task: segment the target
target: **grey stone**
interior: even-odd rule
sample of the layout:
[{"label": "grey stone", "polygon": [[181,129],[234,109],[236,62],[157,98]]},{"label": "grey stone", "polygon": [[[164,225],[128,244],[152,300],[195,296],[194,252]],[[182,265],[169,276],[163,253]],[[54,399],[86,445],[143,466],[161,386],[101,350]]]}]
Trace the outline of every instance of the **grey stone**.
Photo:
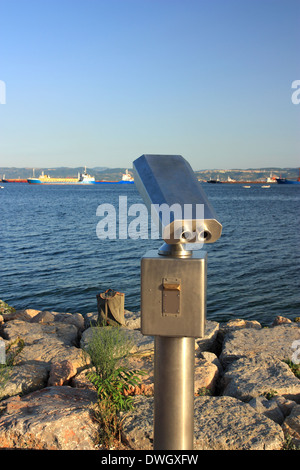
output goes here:
[{"label": "grey stone", "polygon": [[296,405],[292,410],[289,416],[287,417],[282,426],[285,436],[292,439],[292,443],[300,450],[300,405]]},{"label": "grey stone", "polygon": [[199,359],[204,359],[208,362],[210,362],[217,366],[220,375],[221,374],[223,373],[223,368],[218,358],[214,353],[206,351],[202,351],[199,355]]},{"label": "grey stone", "polygon": [[44,324],[53,322],[54,320],[54,315],[49,311],[40,311],[38,314],[33,317],[30,321],[32,323],[44,323]]},{"label": "grey stone", "polygon": [[[194,450],[200,450],[204,449],[211,450],[273,450],[282,449],[284,437],[281,427],[263,415],[255,412],[251,406],[231,397],[209,397],[205,396],[195,398],[194,437]],[[123,417],[122,437],[133,450],[153,450],[153,424],[154,402],[153,398],[141,397],[135,399],[135,407],[133,411]]]},{"label": "grey stone", "polygon": [[234,361],[242,357],[254,357],[254,356],[262,353],[281,360],[291,360],[293,352],[292,345],[294,341],[300,339],[300,331],[299,324],[295,323],[289,324],[282,324],[278,326],[270,328],[256,329],[250,328],[237,330],[230,333],[225,336],[222,352],[219,358],[224,367],[225,367]]},{"label": "grey stone", "polygon": [[23,395],[42,388],[46,386],[48,377],[48,371],[46,366],[41,364],[23,364],[7,368],[7,369],[0,374],[0,400],[9,397],[17,395]]},{"label": "grey stone", "polygon": [[140,311],[136,312],[130,312],[132,311],[125,310],[125,326],[130,329],[140,329],[141,327],[141,313]]},{"label": "grey stone", "polygon": [[121,434],[122,440],[134,450],[153,450],[153,423],[154,399],[143,396],[139,396],[134,399],[134,410],[127,414],[121,414],[123,422]]},{"label": "grey stone", "polygon": [[31,323],[19,320],[13,320],[5,324],[2,329],[2,336],[9,341],[14,341],[18,338],[22,338],[26,345],[30,346],[42,338],[52,339],[53,338],[66,345],[76,345],[78,338],[78,329],[72,324],[68,324],[57,322],[49,324],[37,323]]},{"label": "grey stone", "polygon": [[16,310],[15,312],[8,315],[4,317],[5,322],[6,321],[9,321],[17,319],[25,321],[31,321],[32,318],[39,313],[40,313],[40,310],[30,309],[24,309],[20,310]]},{"label": "grey stone", "polygon": [[243,357],[229,365],[224,374],[222,380],[223,395],[234,397],[247,402],[266,393],[275,392],[279,395],[297,402],[300,401],[300,381],[295,376],[287,364],[276,358],[259,354],[253,357]]},{"label": "grey stone", "polygon": [[60,322],[73,325],[77,328],[79,332],[82,332],[85,328],[85,324],[83,316],[79,313],[75,313],[55,312],[51,312],[54,316],[54,321],[56,322]]},{"label": "grey stone", "polygon": [[272,399],[269,400],[264,397],[258,397],[251,400],[250,399],[249,405],[253,407],[254,408],[256,412],[261,413],[268,417],[269,418],[273,421],[281,425],[284,421],[285,417],[283,413],[277,403],[276,400]]},{"label": "grey stone", "polygon": [[44,337],[34,343],[29,345],[25,345],[24,349],[16,356],[15,363],[17,365],[28,363],[46,366],[45,367],[49,370],[52,362],[61,362],[67,359],[71,361],[76,369],[81,370],[88,365],[90,361],[89,356],[80,349],[73,346],[66,345],[54,338],[50,338]]},{"label": "grey stone", "polygon": [[284,437],[281,427],[263,415],[255,412],[251,406],[232,397],[208,397],[204,396],[195,398],[195,450],[205,449],[222,450],[278,450],[282,448]]},{"label": "grey stone", "polygon": [[84,329],[87,329],[91,327],[92,326],[96,326],[97,324],[98,316],[98,312],[90,312],[82,314],[82,316],[84,320]]},{"label": "grey stone", "polygon": [[277,405],[280,409],[285,417],[287,417],[291,412],[293,408],[296,404],[296,402],[292,400],[287,399],[281,396],[276,396],[272,399],[277,403]]},{"label": "grey stone", "polygon": [[19,342],[14,346],[18,339],[23,340],[24,345],[15,357],[13,366],[5,371],[2,375],[2,382],[0,396],[3,397],[27,393],[45,386],[47,382],[52,363],[60,363],[66,360],[70,361],[73,367],[79,371],[85,368],[90,362],[89,356],[80,349],[73,345],[77,340],[78,329],[72,324],[58,323],[47,324],[26,322],[18,320],[13,320],[6,323],[2,329],[2,333],[5,338],[6,347],[11,344],[15,348],[21,343]]},{"label": "grey stone", "polygon": [[77,389],[66,386],[50,387],[34,392],[23,397],[15,397],[1,403],[2,411],[0,418],[0,448],[38,449],[57,450],[94,450],[98,431],[98,426],[93,417],[92,406],[96,403],[97,397],[96,392],[84,389]]},{"label": "grey stone", "polygon": [[217,347],[217,337],[219,329],[219,323],[212,321],[207,320],[205,326],[205,334],[203,338],[198,338],[197,337],[196,342],[199,348],[199,351],[207,351],[214,352],[215,354]]}]

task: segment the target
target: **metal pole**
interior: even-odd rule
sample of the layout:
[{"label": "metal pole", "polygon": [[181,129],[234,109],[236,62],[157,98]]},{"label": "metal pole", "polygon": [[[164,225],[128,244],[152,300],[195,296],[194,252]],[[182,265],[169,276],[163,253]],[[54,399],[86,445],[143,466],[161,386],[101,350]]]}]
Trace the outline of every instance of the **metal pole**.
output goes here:
[{"label": "metal pole", "polygon": [[194,430],[194,372],[195,350],[195,339],[188,337],[169,337],[155,336],[154,381],[154,450],[193,450]]}]

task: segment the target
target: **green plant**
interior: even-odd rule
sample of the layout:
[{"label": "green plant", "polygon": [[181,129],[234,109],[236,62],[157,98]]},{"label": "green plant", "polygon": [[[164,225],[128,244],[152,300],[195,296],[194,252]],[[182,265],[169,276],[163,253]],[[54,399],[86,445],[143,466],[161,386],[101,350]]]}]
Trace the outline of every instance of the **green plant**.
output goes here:
[{"label": "green plant", "polygon": [[137,386],[140,381],[139,376],[143,374],[143,371],[129,370],[124,367],[119,367],[111,372],[109,376],[104,379],[96,373],[91,372],[88,374],[88,378],[95,386],[97,390],[99,400],[102,401],[109,400],[114,405],[116,412],[133,410],[133,397],[127,393],[131,387]]},{"label": "green plant", "polygon": [[110,400],[107,399],[102,401],[99,400],[96,406],[94,406],[93,411],[94,419],[98,422],[99,426],[98,435],[95,444],[108,449],[112,447],[117,437],[120,442],[120,435],[121,427],[120,420],[116,412],[115,406],[113,404]]},{"label": "green plant", "polygon": [[212,396],[212,393],[208,388],[204,387],[200,387],[202,388],[198,388],[197,393],[196,395],[199,396]]},{"label": "green plant", "polygon": [[300,364],[296,364],[294,363],[290,360],[285,360],[284,362],[289,366],[291,370],[294,374],[296,377],[300,379]]},{"label": "green plant", "polygon": [[300,447],[294,443],[293,438],[288,434],[285,438],[285,440],[283,446],[283,450],[300,450]]},{"label": "green plant", "polygon": [[112,441],[120,431],[121,424],[118,414],[133,409],[133,397],[129,394],[130,388],[136,386],[140,381],[140,377],[145,372],[136,370],[132,370],[121,364],[124,359],[129,353],[133,343],[124,329],[117,327],[106,326],[108,327],[92,327],[92,334],[86,349],[91,359],[91,365],[95,369],[87,374],[88,379],[94,384],[97,390],[98,398],[98,404],[95,416],[100,425],[100,438],[102,443],[106,446],[110,446]]},{"label": "green plant", "polygon": [[[6,364],[0,364],[0,391],[2,387],[3,388],[4,388],[9,379],[9,376],[10,366],[9,366]],[[1,396],[1,393],[0,395]],[[1,401],[1,398],[0,399]]]},{"label": "green plant", "polygon": [[109,377],[116,367],[116,365],[120,360],[128,355],[133,344],[131,338],[119,327],[108,326],[104,327],[94,326],[96,327],[91,327],[91,336],[88,342],[88,345],[85,349],[91,359],[92,364],[96,370],[96,374],[104,380]]},{"label": "green plant", "polygon": [[268,391],[267,391],[263,393],[263,395],[267,400],[271,400],[273,398],[275,398],[273,397],[279,393],[275,390],[270,389],[272,390]]}]

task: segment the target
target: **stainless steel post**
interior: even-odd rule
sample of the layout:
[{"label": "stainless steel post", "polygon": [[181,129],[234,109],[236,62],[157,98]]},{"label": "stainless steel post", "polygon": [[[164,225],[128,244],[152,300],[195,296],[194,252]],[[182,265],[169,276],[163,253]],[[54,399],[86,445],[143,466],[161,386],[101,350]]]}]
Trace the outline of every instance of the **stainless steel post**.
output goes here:
[{"label": "stainless steel post", "polygon": [[165,243],[157,252],[152,250],[146,253],[141,260],[141,333],[155,337],[154,382],[154,450],[193,450],[194,430],[194,373],[195,339],[205,335],[206,299],[207,253],[193,250],[199,243],[213,243],[221,237],[222,226],[218,220],[189,163],[179,155],[143,155],[133,162],[135,184],[146,204],[153,220],[157,224],[159,232]]},{"label": "stainless steel post", "polygon": [[154,391],[154,450],[192,450],[194,437],[194,372],[195,350],[195,339],[188,337],[169,337],[155,336]]}]

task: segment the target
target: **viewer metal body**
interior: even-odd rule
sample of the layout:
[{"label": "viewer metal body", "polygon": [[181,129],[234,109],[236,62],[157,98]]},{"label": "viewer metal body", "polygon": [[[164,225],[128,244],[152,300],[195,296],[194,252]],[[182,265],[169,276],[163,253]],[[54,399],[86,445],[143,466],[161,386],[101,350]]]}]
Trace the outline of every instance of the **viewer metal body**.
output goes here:
[{"label": "viewer metal body", "polygon": [[[194,376],[195,338],[205,336],[207,254],[203,251],[195,251],[187,248],[198,244],[215,242],[221,236],[222,226],[217,220],[212,207],[209,202],[188,162],[179,155],[143,155],[133,162],[135,183],[160,230],[160,234],[165,242],[158,251],[151,250],[141,258],[141,334],[155,336],[154,377],[154,450],[193,450],[194,430]],[[167,218],[164,209],[171,208]],[[186,208],[189,214],[184,217]]]}]

